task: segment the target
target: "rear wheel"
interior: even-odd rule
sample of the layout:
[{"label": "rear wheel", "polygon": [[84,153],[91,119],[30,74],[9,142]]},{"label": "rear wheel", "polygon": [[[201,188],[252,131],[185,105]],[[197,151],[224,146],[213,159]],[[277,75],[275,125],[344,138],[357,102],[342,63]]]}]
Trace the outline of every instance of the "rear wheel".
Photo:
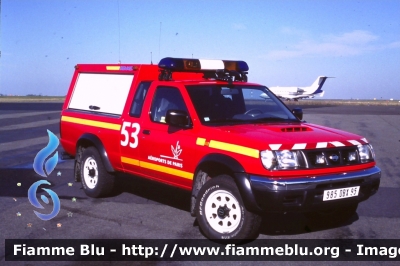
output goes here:
[{"label": "rear wheel", "polygon": [[210,239],[251,239],[257,237],[261,220],[260,216],[246,210],[236,184],[230,176],[226,175],[221,175],[211,179],[203,185],[198,194],[198,199],[196,203],[197,218],[201,231]]},{"label": "rear wheel", "polygon": [[81,182],[81,169],[82,155],[85,148],[81,146],[79,146],[76,153],[75,157],[74,168],[74,176],[75,182]]},{"label": "rear wheel", "polygon": [[89,147],[84,150],[82,155],[82,159],[80,163],[80,174],[83,187],[86,194],[91,197],[101,197],[110,194],[113,188],[115,179],[114,175],[110,174],[106,170],[99,154],[95,147]]}]

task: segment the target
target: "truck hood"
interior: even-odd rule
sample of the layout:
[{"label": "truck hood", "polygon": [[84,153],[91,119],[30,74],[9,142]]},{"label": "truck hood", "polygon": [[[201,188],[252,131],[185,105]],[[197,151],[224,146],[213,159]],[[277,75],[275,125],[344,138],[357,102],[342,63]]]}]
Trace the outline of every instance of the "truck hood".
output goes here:
[{"label": "truck hood", "polygon": [[223,142],[260,150],[268,149],[275,150],[310,149],[349,146],[357,145],[367,143],[367,140],[361,136],[340,130],[321,126],[307,123],[296,124],[290,123],[278,123],[276,124],[249,124],[241,125],[223,126],[212,128],[211,133],[206,140],[211,140]]}]

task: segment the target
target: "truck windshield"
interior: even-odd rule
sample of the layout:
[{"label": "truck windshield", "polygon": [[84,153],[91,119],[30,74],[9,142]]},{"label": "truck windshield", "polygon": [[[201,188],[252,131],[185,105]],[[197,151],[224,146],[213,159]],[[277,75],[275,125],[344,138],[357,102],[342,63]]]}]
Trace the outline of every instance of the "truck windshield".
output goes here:
[{"label": "truck windshield", "polygon": [[229,124],[283,122],[300,122],[284,104],[279,101],[266,87],[260,86],[241,86],[237,85],[228,87],[223,85],[188,85],[186,88],[193,104],[196,110],[198,116],[203,124],[212,125]]}]

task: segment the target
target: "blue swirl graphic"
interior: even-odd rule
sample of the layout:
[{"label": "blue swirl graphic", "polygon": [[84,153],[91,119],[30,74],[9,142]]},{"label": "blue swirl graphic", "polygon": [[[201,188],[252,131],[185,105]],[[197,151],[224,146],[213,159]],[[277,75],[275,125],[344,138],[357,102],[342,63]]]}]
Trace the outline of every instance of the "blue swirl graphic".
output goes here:
[{"label": "blue swirl graphic", "polygon": [[[53,218],[59,213],[60,209],[60,201],[56,193],[50,189],[42,188],[45,191],[49,194],[53,202],[53,211],[49,214],[43,214],[36,211],[33,212],[37,215],[37,217],[43,220],[49,220]],[[28,191],[28,198],[31,204],[35,207],[40,209],[44,209],[44,208],[39,202],[36,197],[37,190],[40,185],[43,184],[51,185],[51,183],[45,180],[40,180],[32,184]],[[42,195],[41,198],[44,202],[44,203],[48,204],[49,202],[48,198],[44,195]]]},{"label": "blue swirl graphic", "polygon": [[47,146],[38,152],[34,160],[33,167],[36,173],[44,177],[47,177],[54,169],[57,164],[58,160],[58,152],[57,152],[45,162],[45,159],[53,153],[57,148],[59,144],[59,141],[56,135],[51,132],[52,131],[47,130],[48,135],[49,137],[49,141]]}]

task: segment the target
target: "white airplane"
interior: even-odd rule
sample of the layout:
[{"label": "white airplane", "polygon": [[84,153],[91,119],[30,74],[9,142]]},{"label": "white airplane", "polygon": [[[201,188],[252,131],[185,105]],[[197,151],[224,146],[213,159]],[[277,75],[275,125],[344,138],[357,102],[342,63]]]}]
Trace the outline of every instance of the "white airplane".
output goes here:
[{"label": "white airplane", "polygon": [[279,97],[287,100],[291,100],[292,99],[296,101],[299,99],[310,98],[314,98],[318,94],[321,98],[324,94],[324,92],[325,91],[321,90],[325,80],[330,77],[323,76],[319,76],[311,86],[307,87],[269,87],[269,90],[273,92],[275,95]]}]

